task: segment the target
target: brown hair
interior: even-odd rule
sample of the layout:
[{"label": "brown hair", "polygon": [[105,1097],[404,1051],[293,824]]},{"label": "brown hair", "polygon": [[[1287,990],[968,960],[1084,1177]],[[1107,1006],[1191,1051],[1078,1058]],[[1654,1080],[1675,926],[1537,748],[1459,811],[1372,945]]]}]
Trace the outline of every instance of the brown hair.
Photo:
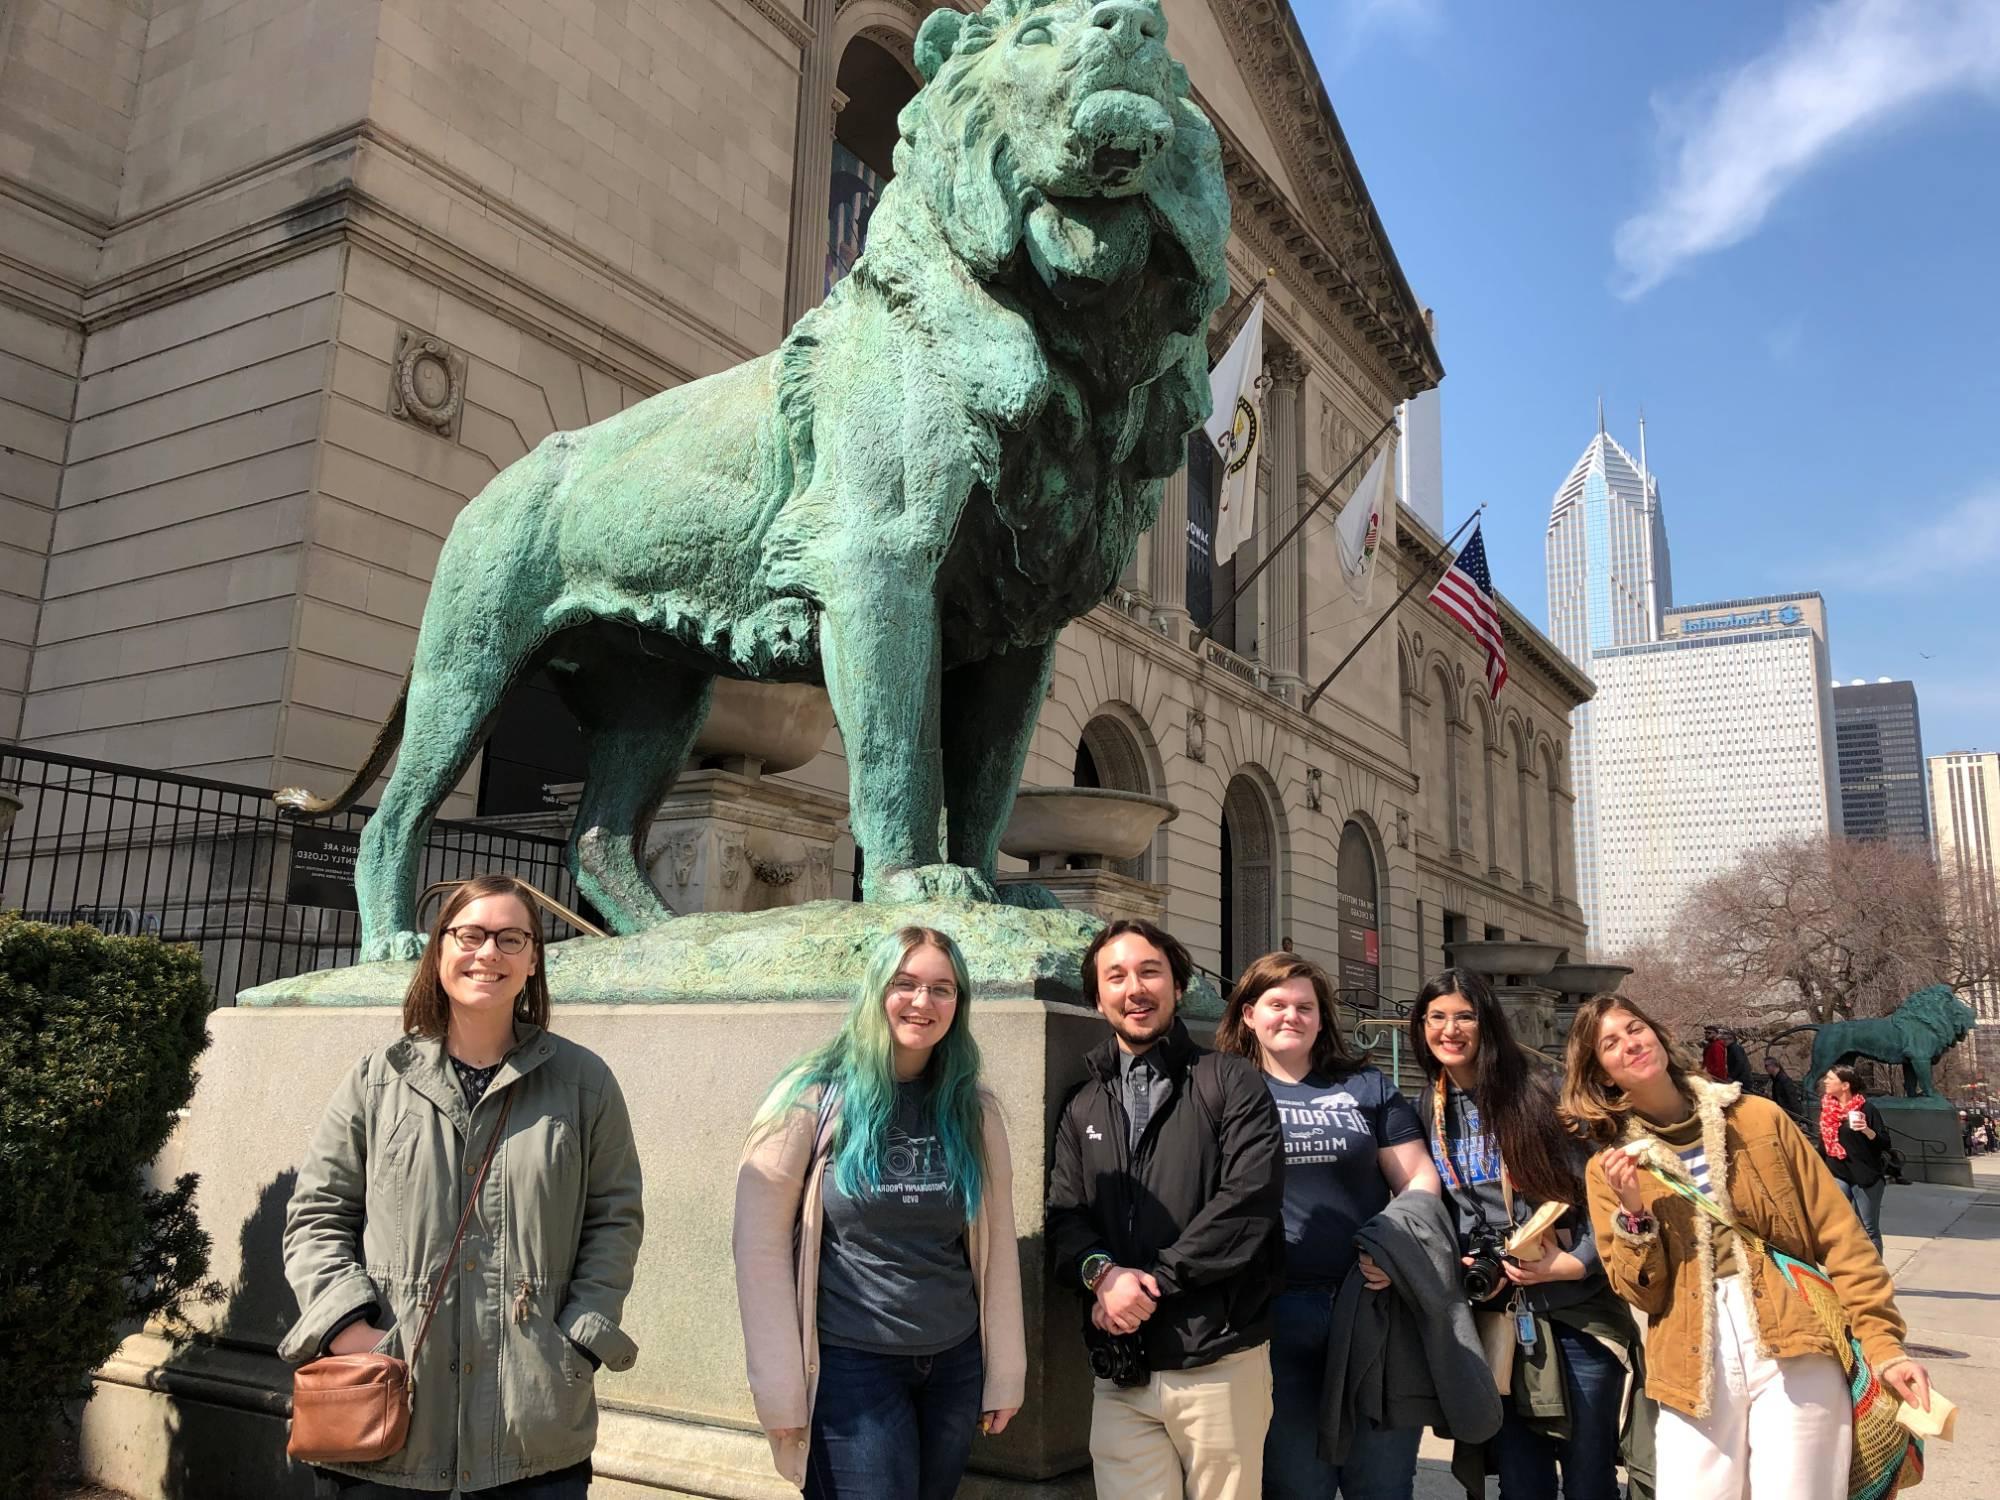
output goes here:
[{"label": "brown hair", "polygon": [[1098,987],[1097,958],[1104,947],[1117,938],[1127,935],[1138,935],[1158,950],[1167,960],[1177,1001],[1187,988],[1193,976],[1193,963],[1187,948],[1160,927],[1145,919],[1126,918],[1111,921],[1090,941],[1081,958],[1081,977],[1084,1002],[1093,1010],[1098,1008]]},{"label": "brown hair", "polygon": [[1837,1079],[1850,1090],[1857,1093],[1863,1092],[1861,1073],[1849,1064],[1838,1064],[1827,1070],[1828,1074]]},{"label": "brown hair", "polygon": [[535,966],[516,1001],[515,1020],[545,1028],[550,1022],[550,1001],[546,978],[546,956],[540,906],[531,888],[512,875],[486,874],[465,881],[447,898],[430,930],[428,944],[404,997],[402,1021],[405,1033],[428,1038],[447,1035],[451,1004],[442,986],[441,969],[445,932],[462,910],[476,900],[491,896],[513,896],[526,910]]},{"label": "brown hair", "polygon": [[1320,1028],[1312,1048],[1310,1063],[1312,1070],[1339,1078],[1361,1066],[1361,1060],[1349,1051],[1335,1021],[1332,989],[1322,968],[1296,953],[1272,952],[1252,962],[1239,978],[1228,999],[1214,1039],[1217,1051],[1239,1054],[1255,1062],[1261,1061],[1261,1045],[1245,1019],[1248,1009],[1269,990],[1294,978],[1309,980],[1320,1011]]},{"label": "brown hair", "polygon": [[1589,999],[1578,1009],[1569,1034],[1566,1051],[1566,1073],[1561,1103],[1561,1114],[1571,1130],[1596,1145],[1609,1145],[1617,1140],[1629,1110],[1621,1090],[1609,1080],[1597,1055],[1597,1043],[1605,1018],[1624,1011],[1651,1028],[1666,1054],[1668,1074],[1685,1095],[1693,1092],[1689,1082],[1695,1066],[1674,1041],[1670,1032],[1638,1003],[1620,994],[1602,994]]}]

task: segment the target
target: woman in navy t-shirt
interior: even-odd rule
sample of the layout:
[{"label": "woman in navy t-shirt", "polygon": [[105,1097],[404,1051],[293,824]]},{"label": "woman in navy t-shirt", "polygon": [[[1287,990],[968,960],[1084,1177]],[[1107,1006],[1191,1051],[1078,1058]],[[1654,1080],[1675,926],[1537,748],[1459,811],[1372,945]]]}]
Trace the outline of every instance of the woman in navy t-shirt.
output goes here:
[{"label": "woman in navy t-shirt", "polygon": [[1349,1054],[1333,1021],[1331,985],[1319,967],[1295,954],[1277,952],[1256,960],[1237,981],[1217,1031],[1217,1047],[1258,1061],[1277,1106],[1285,1139],[1286,1290],[1278,1299],[1272,1343],[1273,1413],[1265,1445],[1265,1500],[1410,1500],[1421,1429],[1370,1430],[1358,1436],[1346,1463],[1336,1470],[1317,1457],[1317,1435],[1333,1297],[1343,1279],[1354,1269],[1377,1291],[1389,1286],[1388,1277],[1354,1246],[1354,1233],[1401,1191],[1441,1191],[1415,1110],[1384,1075]]}]

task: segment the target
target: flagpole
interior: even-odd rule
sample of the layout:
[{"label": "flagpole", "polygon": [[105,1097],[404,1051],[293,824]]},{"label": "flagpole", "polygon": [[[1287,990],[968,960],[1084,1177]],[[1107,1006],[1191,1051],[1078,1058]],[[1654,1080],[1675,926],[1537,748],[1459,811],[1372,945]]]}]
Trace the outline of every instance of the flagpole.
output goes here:
[{"label": "flagpole", "polygon": [[1387,609],[1304,701],[1301,711],[1308,713],[1333,680],[1355,657],[1394,612],[1395,608],[1430,574],[1431,566],[1442,560],[1449,550],[1487,507],[1483,502],[1430,559],[1426,565],[1418,569],[1411,580],[1399,593]]},{"label": "flagpole", "polygon": [[[1396,415],[1393,409],[1376,433],[1368,439],[1282,538],[1267,548],[1259,562],[1222,602],[1211,609],[1209,621],[1224,617],[1224,612],[1240,598],[1266,567],[1270,565],[1353,470],[1395,423]],[[1209,627],[1198,627],[1189,638],[1190,650],[1198,650],[1203,639],[1210,635]]]},{"label": "flagpole", "polygon": [[1226,348],[1251,310],[1266,293],[1270,282],[1275,274],[1275,267],[1267,267],[1263,277],[1246,295],[1241,305],[1220,334],[1210,338],[1211,348],[1215,342],[1219,342]]}]

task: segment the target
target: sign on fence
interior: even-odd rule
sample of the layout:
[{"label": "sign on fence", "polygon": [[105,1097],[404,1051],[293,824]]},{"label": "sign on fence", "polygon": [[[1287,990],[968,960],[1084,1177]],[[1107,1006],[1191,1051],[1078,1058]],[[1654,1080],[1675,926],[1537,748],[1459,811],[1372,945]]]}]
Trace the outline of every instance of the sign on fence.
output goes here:
[{"label": "sign on fence", "polygon": [[295,823],[291,829],[290,859],[286,887],[286,902],[291,905],[358,911],[354,882],[359,836],[354,832]]}]

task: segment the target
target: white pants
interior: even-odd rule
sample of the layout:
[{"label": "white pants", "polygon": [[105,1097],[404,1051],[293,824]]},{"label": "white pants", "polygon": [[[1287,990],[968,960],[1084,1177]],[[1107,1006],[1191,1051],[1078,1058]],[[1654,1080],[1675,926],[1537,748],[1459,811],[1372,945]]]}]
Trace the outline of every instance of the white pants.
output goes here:
[{"label": "white pants", "polygon": [[1684,1500],[1843,1500],[1847,1494],[1851,1452],[1851,1409],[1846,1378],[1835,1358],[1817,1355],[1774,1360],[1759,1354],[1744,1303],[1749,1293],[1746,1275],[1719,1280],[1715,1297],[1710,1416],[1701,1422],[1661,1406],[1656,1439],[1656,1481],[1659,1494]]}]

